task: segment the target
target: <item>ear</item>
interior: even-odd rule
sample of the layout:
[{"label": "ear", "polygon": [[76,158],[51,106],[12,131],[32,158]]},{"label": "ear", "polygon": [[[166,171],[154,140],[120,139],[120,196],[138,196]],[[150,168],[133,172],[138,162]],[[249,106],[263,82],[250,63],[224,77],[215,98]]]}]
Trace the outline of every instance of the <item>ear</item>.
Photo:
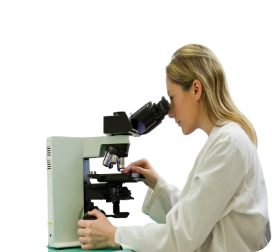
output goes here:
[{"label": "ear", "polygon": [[197,79],[195,80],[194,81],[192,85],[192,90],[194,97],[197,101],[199,101],[202,95],[202,83]]}]

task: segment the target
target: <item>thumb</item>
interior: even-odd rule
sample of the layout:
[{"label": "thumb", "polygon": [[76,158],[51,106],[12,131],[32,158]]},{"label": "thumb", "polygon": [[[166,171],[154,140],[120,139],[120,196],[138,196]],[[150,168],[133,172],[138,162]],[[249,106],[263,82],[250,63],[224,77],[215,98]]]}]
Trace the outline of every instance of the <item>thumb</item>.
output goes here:
[{"label": "thumb", "polygon": [[146,175],[148,171],[146,171],[148,170],[141,167],[135,166],[132,167],[132,172],[142,174],[144,177]]},{"label": "thumb", "polygon": [[103,213],[96,209],[95,209],[91,211],[88,211],[88,215],[94,216],[98,219],[103,217],[104,216],[105,216]]}]

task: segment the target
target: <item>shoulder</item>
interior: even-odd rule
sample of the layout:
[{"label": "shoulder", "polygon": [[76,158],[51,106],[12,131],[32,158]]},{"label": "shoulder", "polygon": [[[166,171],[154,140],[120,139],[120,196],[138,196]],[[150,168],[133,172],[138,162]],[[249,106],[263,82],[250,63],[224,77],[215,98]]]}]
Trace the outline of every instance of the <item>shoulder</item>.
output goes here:
[{"label": "shoulder", "polygon": [[223,125],[224,126],[218,127],[214,127],[209,137],[212,140],[219,140],[219,139],[227,141],[232,141],[240,147],[240,148],[249,147],[255,146],[252,142],[249,137],[239,124],[238,124],[234,122],[228,122]]},{"label": "shoulder", "polygon": [[214,127],[209,137],[208,143],[209,141],[211,146],[215,144],[222,144],[230,146],[230,148],[233,148],[240,152],[241,154],[244,158],[246,160],[254,153],[256,153],[256,148],[254,144],[252,142],[249,137],[239,124],[238,124],[234,122],[228,122],[223,125],[224,126],[218,127]]}]

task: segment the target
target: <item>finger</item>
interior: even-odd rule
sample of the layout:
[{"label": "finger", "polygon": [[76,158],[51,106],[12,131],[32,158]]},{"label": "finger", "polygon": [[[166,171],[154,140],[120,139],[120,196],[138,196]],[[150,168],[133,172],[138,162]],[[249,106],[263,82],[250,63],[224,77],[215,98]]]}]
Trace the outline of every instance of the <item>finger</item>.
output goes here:
[{"label": "finger", "polygon": [[80,237],[79,238],[79,242],[82,244],[86,244],[88,242],[88,238],[84,237],[86,236],[82,236]]},{"label": "finger", "polygon": [[132,169],[133,166],[129,167],[123,170],[122,173],[132,173],[133,172]]},{"label": "finger", "polygon": [[84,228],[79,228],[77,232],[78,235],[81,236],[86,236],[86,229]]},{"label": "finger", "polygon": [[81,248],[84,250],[88,250],[92,249],[92,246],[88,244],[83,244],[85,243],[81,244]]},{"label": "finger", "polygon": [[147,160],[144,158],[133,162],[126,167],[123,171],[125,173],[131,173],[132,171],[132,167],[134,166],[145,167],[147,163]]},{"label": "finger", "polygon": [[84,249],[91,249],[90,242],[90,238],[85,236],[84,234],[84,236],[80,236],[79,239],[80,244],[81,242],[81,248]]},{"label": "finger", "polygon": [[79,220],[78,222],[78,226],[81,228],[86,228],[88,223],[87,220]]},{"label": "finger", "polygon": [[132,171],[132,166],[130,165],[128,166],[123,170],[122,171],[121,173],[131,173]]},{"label": "finger", "polygon": [[148,172],[149,171],[141,167],[135,166],[132,167],[132,172],[134,173],[138,173],[144,176],[144,178],[147,174]]}]

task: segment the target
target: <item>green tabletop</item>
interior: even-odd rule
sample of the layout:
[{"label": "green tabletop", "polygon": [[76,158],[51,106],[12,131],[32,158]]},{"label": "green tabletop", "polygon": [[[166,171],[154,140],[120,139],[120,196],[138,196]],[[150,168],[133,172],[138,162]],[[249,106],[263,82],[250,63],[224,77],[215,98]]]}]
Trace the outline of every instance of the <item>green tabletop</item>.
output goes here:
[{"label": "green tabletop", "polygon": [[110,249],[93,250],[83,250],[79,247],[75,248],[69,248],[61,249],[57,249],[49,247],[48,248],[48,252],[55,252],[59,251],[66,252],[76,252],[91,251],[104,252],[102,251],[107,252],[112,251],[116,252],[119,251],[128,252],[132,252],[132,250],[126,250],[112,249],[108,248]]}]

